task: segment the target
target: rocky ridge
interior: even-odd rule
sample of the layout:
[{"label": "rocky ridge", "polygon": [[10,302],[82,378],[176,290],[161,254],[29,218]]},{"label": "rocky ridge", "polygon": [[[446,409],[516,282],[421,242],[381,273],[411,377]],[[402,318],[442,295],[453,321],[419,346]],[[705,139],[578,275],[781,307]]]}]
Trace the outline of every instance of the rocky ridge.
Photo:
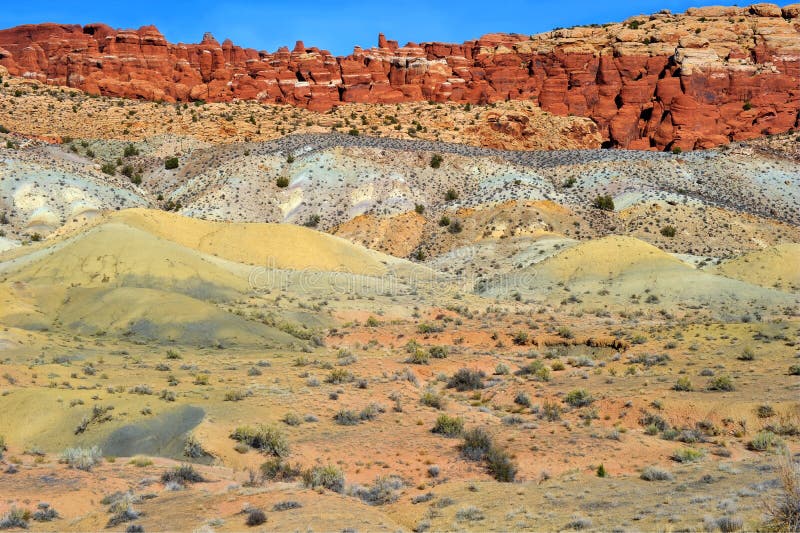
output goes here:
[{"label": "rocky ridge", "polygon": [[380,35],[377,47],[356,50],[342,58],[298,41],[291,51],[286,46],[273,53],[238,47],[227,39],[221,44],[208,33],[199,44],[172,44],[152,25],[133,30],[115,30],[101,23],[82,26],[52,24],[28,25],[0,31],[0,63],[12,75],[33,78],[53,85],[66,85],[97,94],[169,101],[244,99],[296,105],[322,112],[344,103],[391,103],[425,101],[483,104],[506,100],[533,100],[552,114],[586,116],[596,122],[608,146],[638,149],[697,149],[797,128],[800,99],[800,3],[779,8],[773,4],[757,4],[747,7],[697,7],[677,16],[665,11],[609,25],[560,29],[537,35],[490,34],[461,44],[429,43],[401,45]]}]

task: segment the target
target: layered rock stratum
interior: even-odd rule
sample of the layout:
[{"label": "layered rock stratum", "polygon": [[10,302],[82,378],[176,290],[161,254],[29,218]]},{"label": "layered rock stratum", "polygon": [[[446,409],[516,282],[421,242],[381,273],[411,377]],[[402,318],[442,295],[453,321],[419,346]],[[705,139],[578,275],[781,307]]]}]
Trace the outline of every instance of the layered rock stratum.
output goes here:
[{"label": "layered rock stratum", "polygon": [[425,101],[482,104],[508,100],[534,100],[542,109],[556,114],[588,117],[596,122],[608,146],[641,149],[697,149],[798,128],[800,100],[800,3],[782,7],[764,3],[745,7],[708,7],[691,9],[678,16],[665,11],[653,15],[635,17],[621,23],[559,29],[539,35],[491,34],[461,44],[429,43],[399,45],[380,34],[377,48],[358,48],[343,58],[298,41],[292,50],[284,47],[273,53],[235,46],[229,39],[221,44],[208,33],[199,44],[170,44],[153,25],[131,30],[116,30],[104,24],[74,25],[46,24],[21,26],[0,31],[0,63],[10,74],[105,95],[169,101],[202,100],[220,102],[242,99],[291,104],[323,112],[344,103],[391,103]]}]

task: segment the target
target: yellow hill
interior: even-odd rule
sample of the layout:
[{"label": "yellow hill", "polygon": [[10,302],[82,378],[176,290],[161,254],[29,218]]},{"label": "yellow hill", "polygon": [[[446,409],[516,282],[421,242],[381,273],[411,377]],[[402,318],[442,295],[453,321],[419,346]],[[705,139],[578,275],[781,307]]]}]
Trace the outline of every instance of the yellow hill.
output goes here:
[{"label": "yellow hill", "polygon": [[800,289],[800,244],[792,243],[786,243],[744,255],[725,262],[715,267],[712,271],[717,274],[765,287],[769,287],[796,292]]},{"label": "yellow hill", "polygon": [[377,253],[343,239],[302,227],[286,224],[256,223],[230,223],[206,221],[161,211],[141,209],[129,209],[111,215],[111,221],[119,221],[190,248],[232,261],[253,265],[270,265],[277,268],[296,270],[337,271],[368,275],[383,275],[387,270],[386,263],[400,262],[396,259]]},{"label": "yellow hill", "polygon": [[627,273],[661,271],[665,269],[679,269],[692,270],[689,266],[656,247],[635,238],[623,236],[608,236],[600,239],[582,242],[552,257],[533,267],[537,273],[553,280],[564,281],[579,279],[611,279]]},{"label": "yellow hill", "polygon": [[177,290],[204,299],[211,299],[231,295],[232,291],[247,290],[247,280],[214,264],[200,254],[136,228],[113,222],[100,225],[58,244],[47,250],[37,252],[31,261],[9,277],[9,281],[56,288],[73,287],[110,287],[127,286]]}]

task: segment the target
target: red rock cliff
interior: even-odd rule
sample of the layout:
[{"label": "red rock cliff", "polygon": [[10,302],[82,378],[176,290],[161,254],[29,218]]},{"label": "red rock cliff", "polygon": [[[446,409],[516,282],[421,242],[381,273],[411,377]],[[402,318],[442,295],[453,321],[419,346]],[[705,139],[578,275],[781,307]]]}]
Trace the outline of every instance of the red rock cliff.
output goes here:
[{"label": "red rock cliff", "polygon": [[48,24],[22,26],[0,31],[0,63],[13,75],[35,78],[46,83],[74,87],[96,94],[169,101],[254,99],[267,103],[288,103],[322,111],[346,102],[389,103],[426,100],[483,104],[506,99],[531,99],[549,112],[590,117],[598,124],[610,146],[647,149],[702,148],[797,128],[800,102],[800,3],[781,8],[773,4],[756,4],[747,8],[717,7],[691,9],[679,16],[664,12],[611,25],[562,29],[534,36],[492,34],[461,44],[428,43],[399,45],[380,34],[377,47],[366,50],[357,47],[350,56],[338,57],[298,41],[291,51],[286,46],[273,53],[241,48],[226,40],[221,44],[207,33],[200,44],[172,44],[153,26],[118,31],[100,23],[85,26]]}]

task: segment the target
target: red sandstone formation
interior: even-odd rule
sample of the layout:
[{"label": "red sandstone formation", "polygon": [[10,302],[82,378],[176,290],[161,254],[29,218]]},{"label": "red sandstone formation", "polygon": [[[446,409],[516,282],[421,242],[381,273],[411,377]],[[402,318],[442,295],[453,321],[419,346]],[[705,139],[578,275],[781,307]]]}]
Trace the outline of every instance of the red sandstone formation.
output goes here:
[{"label": "red sandstone formation", "polygon": [[796,128],[800,125],[800,5],[756,4],[748,8],[714,7],[689,9],[685,15],[660,14],[636,17],[620,24],[562,29],[534,36],[493,34],[461,44],[429,43],[400,45],[380,34],[377,48],[356,48],[350,56],[338,57],[298,41],[290,52],[286,46],[273,53],[241,48],[226,40],[221,45],[208,33],[199,44],[171,44],[152,26],[120,31],[99,23],[85,26],[52,24],[28,25],[0,31],[0,63],[12,74],[104,95],[169,101],[253,99],[267,103],[288,103],[322,111],[346,102],[389,103],[424,100],[481,104],[508,99],[531,99],[549,112],[590,117],[597,123],[610,146],[643,149],[702,148]]}]

